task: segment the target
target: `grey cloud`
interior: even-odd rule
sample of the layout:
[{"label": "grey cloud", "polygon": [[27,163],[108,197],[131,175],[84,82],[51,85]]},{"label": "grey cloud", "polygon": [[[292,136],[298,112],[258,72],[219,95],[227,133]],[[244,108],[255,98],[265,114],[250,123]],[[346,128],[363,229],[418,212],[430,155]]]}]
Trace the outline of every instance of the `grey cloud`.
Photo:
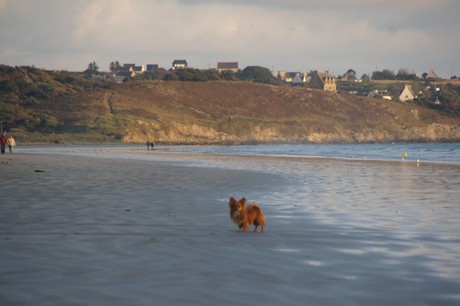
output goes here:
[{"label": "grey cloud", "polygon": [[96,61],[103,70],[113,60],[140,63],[156,63],[168,68],[174,57],[187,58],[191,65],[198,68],[213,66],[218,60],[238,60],[242,67],[255,64],[281,70],[328,69],[341,73],[352,67],[359,73],[368,73],[377,67],[396,70],[402,67],[412,69],[421,73],[432,68],[442,75],[448,77],[452,66],[460,72],[460,65],[456,50],[460,48],[456,32],[460,25],[456,15],[460,8],[460,2],[444,0],[438,1],[416,0],[360,0],[340,1],[334,0],[312,1],[239,0],[235,1],[177,0],[173,1],[155,0],[124,1],[120,0],[36,0],[0,0],[0,59],[5,64],[16,65],[33,64],[52,69],[82,70],[91,61]]}]

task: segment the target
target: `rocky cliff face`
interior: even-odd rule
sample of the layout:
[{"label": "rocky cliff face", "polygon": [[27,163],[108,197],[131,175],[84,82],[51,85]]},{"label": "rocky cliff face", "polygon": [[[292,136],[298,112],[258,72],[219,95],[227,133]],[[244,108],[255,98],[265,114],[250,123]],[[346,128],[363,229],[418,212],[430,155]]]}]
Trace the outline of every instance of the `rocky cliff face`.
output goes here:
[{"label": "rocky cliff face", "polygon": [[[169,122],[167,130],[160,129],[154,125],[143,126],[147,129],[128,129],[122,140],[127,143],[143,143],[147,139],[152,139],[158,142],[164,143],[187,144],[226,144],[249,143],[298,143],[302,142],[319,143],[360,143],[379,142],[383,143],[388,142],[448,142],[460,140],[460,130],[458,125],[446,123],[434,123],[419,127],[395,126],[386,129],[372,128],[373,129],[365,128],[359,131],[354,131],[347,128],[340,127],[333,131],[314,131],[307,129],[301,132],[291,133],[285,127],[281,128],[268,126],[260,126],[256,125],[243,130],[239,130],[235,133],[228,133],[217,130],[210,126],[204,126],[197,124],[186,124],[175,122]],[[151,132],[142,132],[142,130],[148,130]]]}]

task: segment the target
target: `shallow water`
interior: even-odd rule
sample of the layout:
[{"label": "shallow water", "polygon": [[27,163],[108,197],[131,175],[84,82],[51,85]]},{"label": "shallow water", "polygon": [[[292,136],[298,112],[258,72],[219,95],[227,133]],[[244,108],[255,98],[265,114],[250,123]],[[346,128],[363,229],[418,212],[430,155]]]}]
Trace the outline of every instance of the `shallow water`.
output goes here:
[{"label": "shallow water", "polygon": [[[268,219],[267,236],[270,241],[259,240],[252,242],[264,251],[263,258],[253,265],[261,268],[259,276],[249,277],[241,283],[272,277],[265,303],[274,305],[283,300],[285,294],[289,294],[296,306],[306,294],[313,304],[335,305],[339,296],[344,305],[366,304],[379,305],[460,305],[460,293],[460,167],[455,160],[456,153],[443,158],[433,157],[434,163],[426,162],[427,155],[419,165],[413,160],[402,161],[396,157],[391,160],[312,158],[271,154],[233,155],[218,154],[182,153],[174,153],[171,148],[155,151],[145,151],[140,147],[103,147],[89,147],[23,148],[22,153],[42,153],[145,160],[164,160],[188,166],[248,170],[282,175],[288,183],[273,187],[268,191],[255,191],[250,194],[251,198],[262,203]],[[260,190],[259,182],[253,181],[248,189]],[[279,263],[280,254],[285,261]],[[440,159],[451,161],[439,163]],[[254,290],[265,290],[256,286]],[[270,266],[277,261],[277,267]],[[252,256],[254,252],[246,251]]]},{"label": "shallow water", "polygon": [[460,143],[394,143],[392,144],[326,144],[260,145],[222,146],[183,146],[170,148],[171,151],[182,152],[217,154],[259,155],[267,156],[271,155],[282,156],[323,157],[332,158],[386,160],[401,160],[403,152],[407,154],[406,161],[414,161],[418,160],[445,163],[460,163]]},{"label": "shallow water", "polygon": [[[420,161],[425,162],[449,163],[460,164],[460,143],[395,143],[393,144],[315,144],[269,145],[212,146],[156,146],[154,152],[169,152],[198,153],[228,155],[242,155],[292,157],[312,157],[335,158],[358,160],[373,160],[400,161],[403,153],[407,154],[406,160],[410,162]],[[18,152],[32,153],[37,152],[42,154],[53,153],[76,155],[97,155],[101,157],[108,157],[112,156],[131,158],[141,152],[146,153],[145,146],[141,145],[87,145],[83,146],[63,145],[35,146],[29,145],[16,148]]]}]

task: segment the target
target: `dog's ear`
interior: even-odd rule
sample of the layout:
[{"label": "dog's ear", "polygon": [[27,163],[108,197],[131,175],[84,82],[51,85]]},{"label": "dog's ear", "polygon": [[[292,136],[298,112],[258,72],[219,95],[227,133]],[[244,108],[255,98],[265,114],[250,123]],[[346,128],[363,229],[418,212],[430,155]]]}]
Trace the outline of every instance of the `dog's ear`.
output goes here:
[{"label": "dog's ear", "polygon": [[236,200],[234,197],[231,197],[229,200],[229,205],[236,204],[237,201]]},{"label": "dog's ear", "polygon": [[244,197],[240,199],[240,201],[242,204],[246,204],[246,198]]}]

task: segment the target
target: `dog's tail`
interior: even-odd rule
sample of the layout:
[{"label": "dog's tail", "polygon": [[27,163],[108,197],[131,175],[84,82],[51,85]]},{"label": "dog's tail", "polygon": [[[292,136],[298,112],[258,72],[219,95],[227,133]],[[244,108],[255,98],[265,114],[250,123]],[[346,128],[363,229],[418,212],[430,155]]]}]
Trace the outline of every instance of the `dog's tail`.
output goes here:
[{"label": "dog's tail", "polygon": [[256,206],[259,212],[259,218],[258,222],[261,227],[262,225],[262,229],[266,224],[266,221],[264,213],[263,213],[261,208],[258,206]]}]

